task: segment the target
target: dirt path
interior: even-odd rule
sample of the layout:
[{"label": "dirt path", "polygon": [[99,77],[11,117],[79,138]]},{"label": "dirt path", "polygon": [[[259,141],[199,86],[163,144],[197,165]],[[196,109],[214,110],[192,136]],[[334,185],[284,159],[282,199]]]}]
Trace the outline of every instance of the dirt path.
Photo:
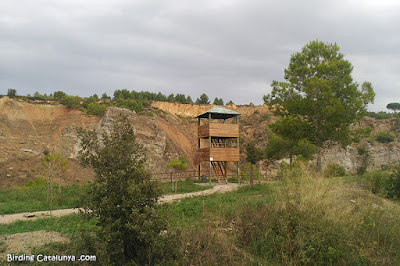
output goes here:
[{"label": "dirt path", "polygon": [[223,193],[232,191],[237,189],[240,186],[238,184],[230,183],[221,185],[217,184],[212,184],[215,186],[214,187],[210,189],[197,192],[188,193],[182,194],[176,194],[164,195],[166,196],[160,198],[158,202],[161,203],[171,202],[171,201],[184,198],[187,198],[199,196],[208,195],[216,193]]},{"label": "dirt path", "polygon": [[[239,187],[239,185],[230,183],[222,185],[214,184],[213,188],[207,190],[196,192],[181,194],[173,194],[164,196],[159,199],[159,203],[164,203],[179,199],[192,197],[212,194],[215,193],[223,193],[235,190]],[[0,224],[6,224],[14,222],[20,220],[34,220],[40,218],[50,217],[50,212],[48,211],[40,211],[36,212],[31,212],[12,214],[4,215],[0,216]],[[77,209],[69,209],[53,210],[51,213],[51,217],[57,217],[74,213],[78,213],[80,209],[76,208]]]}]

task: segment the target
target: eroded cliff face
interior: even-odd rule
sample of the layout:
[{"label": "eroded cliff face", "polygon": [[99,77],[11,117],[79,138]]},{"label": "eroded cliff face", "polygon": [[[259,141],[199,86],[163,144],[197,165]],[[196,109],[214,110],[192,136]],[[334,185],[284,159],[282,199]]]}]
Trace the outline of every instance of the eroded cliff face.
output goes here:
[{"label": "eroded cliff face", "polygon": [[[400,129],[398,125],[397,119],[390,119],[378,120],[370,117],[366,117],[358,124],[354,125],[354,128],[364,128],[368,127],[372,129],[370,143],[365,139],[358,144],[353,144],[345,148],[339,145],[334,146],[323,150],[322,157],[322,165],[323,167],[330,163],[336,163],[345,167],[348,172],[355,173],[361,162],[360,157],[358,154],[357,147],[364,145],[367,149],[370,157],[368,170],[377,169],[385,168],[385,167],[400,162],[400,141],[399,137]],[[379,131],[391,132],[396,135],[395,141],[388,143],[380,143],[372,139]]]},{"label": "eroded cliff face", "polygon": [[103,132],[108,131],[115,117],[122,114],[127,116],[133,127],[137,141],[145,147],[148,152],[148,165],[152,172],[166,172],[166,163],[180,155],[184,155],[190,160],[195,151],[196,124],[184,123],[175,116],[167,114],[160,116],[151,117],[136,114],[134,111],[113,107],[107,109],[104,117],[88,116],[76,109],[69,109],[62,105],[45,105],[33,104],[6,98],[0,98],[0,187],[9,187],[15,185],[23,185],[29,180],[46,175],[40,162],[44,152],[58,153],[68,160],[70,166],[63,178],[64,182],[68,184],[75,183],[83,183],[93,179],[94,175],[93,170],[80,167],[76,158],[80,147],[76,128],[93,129]]},{"label": "eroded cliff face", "polygon": [[[196,105],[160,102],[154,102],[151,107],[154,117],[136,113],[126,109],[114,107],[108,108],[103,117],[89,116],[75,109],[69,109],[62,105],[46,105],[34,104],[10,99],[6,97],[0,99],[0,187],[9,187],[15,185],[23,185],[29,180],[45,175],[41,166],[41,160],[44,151],[60,154],[69,161],[70,167],[63,178],[63,182],[67,184],[88,182],[94,178],[93,170],[80,167],[76,158],[80,147],[76,131],[77,128],[94,129],[100,132],[107,132],[116,116],[122,114],[127,116],[133,127],[137,141],[148,150],[148,167],[154,173],[165,172],[167,163],[181,155],[186,156],[189,161],[189,169],[194,170],[192,162],[197,149],[197,120],[193,117],[213,107],[209,105]],[[249,141],[254,141],[261,147],[265,147],[267,140],[265,132],[265,127],[276,119],[271,114],[267,106],[231,106],[226,107],[243,114],[240,118],[241,153],[243,166],[245,157],[244,148]],[[370,152],[371,159],[370,168],[379,168],[400,161],[400,143],[397,136],[395,142],[384,144],[376,142],[367,145]],[[356,145],[346,147],[336,146],[323,150],[323,167],[329,163],[336,163],[345,166],[347,170],[354,172],[359,163]],[[366,117],[358,127],[372,127],[374,135],[381,130],[395,132],[398,137],[400,129],[395,120],[377,120]],[[279,168],[279,161],[267,169],[265,163],[261,163],[261,174],[269,176]],[[232,172],[236,171],[232,165]]]}]

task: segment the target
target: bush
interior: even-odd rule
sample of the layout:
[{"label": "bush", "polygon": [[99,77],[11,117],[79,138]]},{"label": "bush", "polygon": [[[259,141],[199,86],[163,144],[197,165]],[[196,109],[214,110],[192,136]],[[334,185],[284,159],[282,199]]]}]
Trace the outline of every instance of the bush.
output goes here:
[{"label": "bush", "polygon": [[69,108],[78,108],[80,107],[80,103],[81,99],[79,96],[65,96],[65,97],[61,99],[61,103]]},{"label": "bush", "polygon": [[90,103],[87,108],[87,114],[90,115],[95,115],[102,116],[104,113],[107,107],[108,106],[101,104],[97,103],[93,102],[95,103]]},{"label": "bush", "polygon": [[34,180],[30,179],[25,185],[25,187],[39,187],[46,186],[47,184],[46,180],[42,177],[40,176],[38,177]]},{"label": "bush", "polygon": [[375,136],[375,139],[381,143],[388,143],[393,142],[395,137],[392,133],[383,131],[379,131]]},{"label": "bush", "polygon": [[389,174],[387,172],[379,171],[373,171],[375,172],[370,172],[365,174],[363,178],[365,183],[367,186],[368,190],[375,194],[379,194],[382,196],[387,196],[386,189],[388,185]]},{"label": "bush", "polygon": [[396,233],[399,229],[398,211],[393,210],[393,214],[387,214],[389,208],[382,210],[384,205],[367,194],[352,205],[348,201],[355,198],[355,194],[350,190],[342,189],[340,193],[335,189],[339,188],[325,179],[304,177],[301,181],[289,180],[274,197],[280,200],[265,203],[253,204],[244,204],[235,210],[233,229],[238,244],[246,249],[246,253],[261,261],[253,265],[359,265],[390,264],[398,262],[399,256],[400,239]]},{"label": "bush", "polygon": [[384,112],[380,111],[382,112],[366,112],[366,116],[378,119],[388,119],[392,117],[392,114]]},{"label": "bush", "polygon": [[396,199],[400,199],[400,164],[398,164],[398,165],[394,167],[392,174],[391,174],[387,183],[386,189],[387,193],[387,197]]},{"label": "bush", "polygon": [[60,100],[66,96],[67,96],[67,94],[61,91],[58,91],[54,92],[54,96],[53,94],[54,99],[56,99]]},{"label": "bush", "polygon": [[157,182],[151,181],[151,174],[146,168],[146,154],[144,148],[136,142],[133,129],[126,117],[117,117],[109,134],[99,134],[94,131],[81,130],[78,135],[83,145],[78,157],[82,165],[86,167],[93,167],[96,174],[95,182],[90,188],[85,198],[85,209],[89,211],[87,215],[97,218],[99,229],[96,233],[104,244],[108,261],[103,264],[134,265],[156,264],[162,260],[163,252],[162,244],[165,243],[160,232],[166,230],[166,221],[160,215],[157,200],[161,194],[161,190]]},{"label": "bush", "polygon": [[16,89],[8,89],[8,91],[7,96],[11,98],[14,98],[16,95]]},{"label": "bush", "polygon": [[324,176],[327,177],[338,177],[345,176],[346,174],[346,169],[342,166],[339,165],[335,163],[331,163],[333,164],[328,164],[325,168],[323,172]]}]

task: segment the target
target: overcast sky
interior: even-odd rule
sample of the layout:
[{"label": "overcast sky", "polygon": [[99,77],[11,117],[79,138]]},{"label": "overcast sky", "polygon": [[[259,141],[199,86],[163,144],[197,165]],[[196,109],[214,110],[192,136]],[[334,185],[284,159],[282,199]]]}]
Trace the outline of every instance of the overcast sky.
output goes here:
[{"label": "overcast sky", "polygon": [[345,0],[326,1],[316,0],[309,1],[285,0],[278,1],[232,0],[186,1],[182,0],[107,0],[0,0],[0,94],[6,94],[8,88],[16,88],[19,95],[33,94],[37,89],[41,94],[62,90],[71,95],[87,96],[107,92],[110,96],[115,89],[145,90],[167,94],[185,93],[195,99],[205,92],[212,100],[220,96],[226,101],[231,100],[238,104],[263,104],[263,96],[269,93],[272,80],[283,80],[284,69],[288,66],[291,54],[300,51],[305,44],[316,39],[326,42],[336,42],[345,56],[354,66],[353,77],[359,84],[370,80],[376,93],[375,103],[368,108],[374,111],[386,110],[385,105],[390,102],[400,102],[400,1],[372,0],[349,1]]}]

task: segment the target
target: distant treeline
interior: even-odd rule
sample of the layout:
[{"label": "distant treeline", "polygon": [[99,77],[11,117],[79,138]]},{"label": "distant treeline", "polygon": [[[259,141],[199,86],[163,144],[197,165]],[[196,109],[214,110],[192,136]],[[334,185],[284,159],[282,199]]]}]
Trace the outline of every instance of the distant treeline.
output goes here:
[{"label": "distant treeline", "polygon": [[[105,93],[103,93],[100,98],[97,94],[84,98],[77,96],[68,95],[62,91],[57,91],[52,94],[41,94],[36,91],[32,97],[29,93],[27,96],[17,96],[16,89],[9,89],[7,95],[10,97],[26,98],[27,100],[44,101],[53,100],[58,101],[62,104],[70,108],[76,108],[82,111],[86,111],[87,115],[103,115],[105,110],[109,106],[115,106],[130,109],[138,113],[144,110],[145,108],[150,106],[150,101],[176,102],[186,104],[209,104],[211,103],[208,96],[204,93],[194,102],[191,97],[179,93],[175,95],[171,94],[167,96],[160,92],[157,93],[145,91],[138,92],[134,90],[130,91],[126,89],[119,90],[115,90],[112,98]],[[215,97],[213,104],[220,105],[224,105],[223,99]],[[227,105],[234,103],[230,100]]]},{"label": "distant treeline", "polygon": [[368,112],[367,111],[366,116],[378,119],[385,119],[396,118],[400,118],[400,113],[389,113],[381,111],[379,112]]}]

